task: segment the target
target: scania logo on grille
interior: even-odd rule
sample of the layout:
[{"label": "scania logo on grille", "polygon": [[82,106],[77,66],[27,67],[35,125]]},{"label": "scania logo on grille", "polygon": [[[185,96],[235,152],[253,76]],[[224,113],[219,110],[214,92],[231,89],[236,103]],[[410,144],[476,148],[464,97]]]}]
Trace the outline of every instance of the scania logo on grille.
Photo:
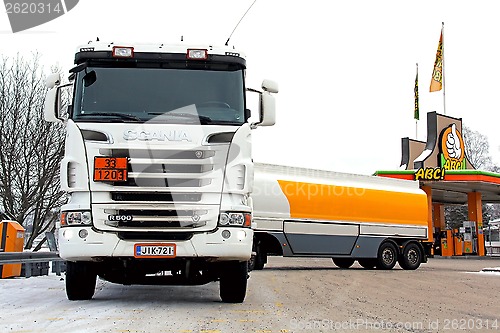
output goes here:
[{"label": "scania logo on grille", "polygon": [[123,139],[130,141],[134,140],[147,141],[157,140],[158,141],[186,141],[191,142],[192,140],[190,136],[186,132],[181,130],[161,131],[148,131],[140,130],[142,131],[130,130],[125,130],[123,134]]}]

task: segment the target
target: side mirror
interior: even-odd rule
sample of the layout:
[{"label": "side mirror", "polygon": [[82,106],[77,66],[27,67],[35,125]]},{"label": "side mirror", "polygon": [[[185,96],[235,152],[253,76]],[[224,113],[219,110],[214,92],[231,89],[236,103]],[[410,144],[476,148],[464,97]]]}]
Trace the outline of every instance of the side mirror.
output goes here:
[{"label": "side mirror", "polygon": [[278,93],[278,84],[271,80],[264,80],[262,83],[262,89],[265,91],[261,92],[253,89],[248,90],[256,92],[260,94],[259,103],[259,108],[260,122],[252,123],[251,126],[252,128],[256,128],[258,126],[273,126],[276,122],[275,99],[271,93]]},{"label": "side mirror", "polygon": [[270,93],[278,93],[279,89],[278,88],[278,84],[274,81],[265,79],[262,83],[262,89]]},{"label": "side mirror", "polygon": [[275,102],[275,98],[269,92],[265,91],[260,96],[260,111],[259,109],[260,117],[260,123],[256,124],[259,126],[272,126],[276,123]]},{"label": "side mirror", "polygon": [[54,88],[55,86],[60,84],[61,80],[60,79],[60,74],[58,73],[52,73],[54,74],[50,74],[46,79],[46,87],[50,89]]},{"label": "side mirror", "polygon": [[57,122],[62,121],[57,117],[56,113],[59,109],[60,103],[60,95],[59,91],[60,91],[59,87],[53,87],[48,90],[48,91],[45,98],[44,111],[44,117],[47,122]]}]

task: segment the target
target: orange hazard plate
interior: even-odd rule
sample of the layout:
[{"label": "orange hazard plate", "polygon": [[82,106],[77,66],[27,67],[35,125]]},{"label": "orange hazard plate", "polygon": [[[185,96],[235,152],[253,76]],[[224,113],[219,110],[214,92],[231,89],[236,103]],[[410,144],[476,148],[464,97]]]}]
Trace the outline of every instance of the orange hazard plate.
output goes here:
[{"label": "orange hazard plate", "polygon": [[155,244],[147,243],[143,244],[139,243],[140,244],[134,244],[134,258],[174,258],[176,255],[176,244],[162,244],[164,243]]},{"label": "orange hazard plate", "polygon": [[117,158],[113,157],[94,157],[94,181],[109,181],[118,182],[127,180],[127,164],[128,162],[126,157]]}]

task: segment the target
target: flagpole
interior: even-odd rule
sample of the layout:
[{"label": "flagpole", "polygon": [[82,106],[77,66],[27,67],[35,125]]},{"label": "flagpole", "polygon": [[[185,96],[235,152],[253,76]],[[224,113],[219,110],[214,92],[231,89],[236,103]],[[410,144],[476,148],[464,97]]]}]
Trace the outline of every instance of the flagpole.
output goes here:
[{"label": "flagpole", "polygon": [[444,115],[446,115],[446,111],[445,92],[445,86],[446,88],[445,81],[445,68],[444,45],[444,39],[445,41],[444,34],[444,22],[442,22],[442,65],[442,73],[443,93],[443,107]]},{"label": "flagpole", "polygon": [[[415,139],[418,140],[418,120],[416,116],[415,118],[416,132]],[[418,63],[416,63],[416,76],[418,80]],[[418,98],[418,85],[417,88],[417,93],[416,91],[417,97],[415,98]],[[418,100],[415,102],[418,103]]]}]

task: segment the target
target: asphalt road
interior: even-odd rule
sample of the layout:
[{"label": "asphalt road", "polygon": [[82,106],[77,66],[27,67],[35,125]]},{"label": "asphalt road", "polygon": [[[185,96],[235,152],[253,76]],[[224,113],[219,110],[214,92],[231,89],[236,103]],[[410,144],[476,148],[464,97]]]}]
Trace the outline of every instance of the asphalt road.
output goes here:
[{"label": "asphalt road", "polygon": [[405,271],[397,267],[390,271],[365,270],[355,264],[351,269],[337,269],[329,259],[270,258],[270,262],[263,271],[252,271],[246,301],[241,304],[225,304],[219,300],[217,283],[193,287],[147,286],[123,286],[100,281],[93,300],[89,301],[70,302],[66,299],[63,279],[54,275],[25,279],[0,280],[0,332],[133,332],[218,333],[251,332],[262,333],[355,331],[360,332],[380,330],[386,332],[441,332],[500,331],[500,274],[477,274],[483,267],[500,267],[500,260],[448,259],[432,259],[415,271]]}]

